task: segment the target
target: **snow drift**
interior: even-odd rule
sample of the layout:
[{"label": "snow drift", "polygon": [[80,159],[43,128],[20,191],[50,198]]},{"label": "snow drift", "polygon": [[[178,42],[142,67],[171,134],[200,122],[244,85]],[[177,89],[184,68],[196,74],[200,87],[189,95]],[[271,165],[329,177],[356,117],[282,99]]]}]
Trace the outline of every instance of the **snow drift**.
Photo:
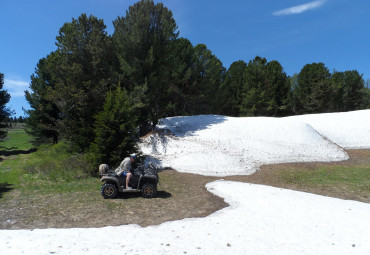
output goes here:
[{"label": "snow drift", "polygon": [[337,161],[349,159],[344,149],[363,148],[370,148],[370,110],[353,112],[308,115],[280,118],[254,117],[236,118],[214,115],[209,115],[182,117],[176,117],[161,119],[156,132],[142,139],[139,147],[143,153],[160,161],[163,167],[171,167],[178,171],[205,175],[224,176],[228,175],[253,174],[262,164],[270,164],[290,162]]}]

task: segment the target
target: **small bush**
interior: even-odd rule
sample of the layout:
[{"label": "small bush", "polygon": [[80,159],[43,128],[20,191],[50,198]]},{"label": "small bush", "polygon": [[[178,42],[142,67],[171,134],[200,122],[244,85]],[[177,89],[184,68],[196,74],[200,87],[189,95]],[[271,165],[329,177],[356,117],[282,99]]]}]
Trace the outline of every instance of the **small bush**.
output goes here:
[{"label": "small bush", "polygon": [[83,154],[73,154],[68,151],[68,145],[64,143],[60,143],[53,146],[41,146],[37,152],[33,153],[29,159],[25,163],[23,167],[25,171],[29,174],[35,175],[39,178],[43,179],[56,180],[60,180],[69,181],[75,179],[81,179],[86,178],[94,174],[95,170],[88,162]]}]

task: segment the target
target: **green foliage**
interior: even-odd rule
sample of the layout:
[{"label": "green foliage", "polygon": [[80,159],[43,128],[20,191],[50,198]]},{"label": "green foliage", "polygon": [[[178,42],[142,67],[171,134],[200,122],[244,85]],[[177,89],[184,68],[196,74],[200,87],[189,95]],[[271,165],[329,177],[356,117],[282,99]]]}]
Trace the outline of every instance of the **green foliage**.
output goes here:
[{"label": "green foliage", "polygon": [[47,91],[51,100],[57,107],[60,112],[60,119],[58,122],[58,128],[64,137],[66,137],[74,145],[77,150],[82,151],[87,150],[93,136],[93,116],[97,114],[102,108],[106,93],[115,78],[114,74],[115,60],[114,48],[111,39],[107,34],[105,25],[103,21],[91,15],[82,14],[78,19],[72,19],[72,22],[64,24],[60,30],[57,39],[56,65],[54,71],[56,78],[56,83],[52,90]]},{"label": "green foliage", "polygon": [[225,75],[225,78],[220,89],[221,89],[221,110],[222,114],[229,116],[240,116],[240,106],[242,102],[242,90],[245,83],[245,73],[247,68],[247,64],[243,61],[238,61],[231,64]]},{"label": "green foliage", "polygon": [[347,111],[363,109],[367,108],[366,91],[364,85],[364,81],[361,75],[356,71],[334,72],[332,75],[323,63],[314,63],[305,65],[295,81],[293,88],[293,99],[292,101],[294,112],[299,114],[310,113],[316,113],[340,111]]},{"label": "green foliage", "polygon": [[165,101],[167,103],[165,111],[168,116],[173,116],[188,115],[196,111],[195,98],[196,97],[195,90],[196,85],[195,68],[195,58],[194,47],[188,39],[183,38],[179,38],[172,43],[173,51],[171,58],[171,77],[167,91],[168,95]]},{"label": "green foliage", "polygon": [[194,49],[195,57],[195,75],[196,83],[194,87],[195,101],[195,112],[191,112],[191,114],[204,114],[217,113],[219,107],[220,101],[220,88],[222,83],[224,79],[225,71],[226,71],[221,61],[208,49],[206,45],[202,44],[197,44]]},{"label": "green foliage", "polygon": [[36,137],[39,143],[45,142],[52,138],[54,143],[58,142],[59,135],[69,139],[77,151],[83,151],[88,148],[93,136],[93,116],[101,110],[105,97],[106,92],[115,78],[114,69],[117,64],[114,48],[111,39],[106,32],[104,22],[91,15],[82,14],[78,19],[74,19],[69,23],[65,23],[60,30],[56,43],[58,49],[39,62],[35,73],[31,78],[31,91],[26,91],[26,98],[32,108],[28,112],[27,124],[29,132]]},{"label": "green foliage", "polygon": [[26,122],[27,132],[35,138],[34,143],[38,145],[44,143],[48,143],[52,138],[53,144],[58,143],[60,133],[58,129],[58,124],[60,112],[56,104],[52,101],[49,92],[55,89],[57,80],[56,76],[57,65],[56,61],[57,57],[57,53],[53,52],[45,58],[41,59],[37,65],[35,73],[31,76],[30,91],[26,90],[25,95],[31,109],[26,111],[27,117]]},{"label": "green foliage", "polygon": [[225,70],[221,62],[204,44],[200,44],[193,47],[190,41],[184,38],[180,38],[172,43],[173,53],[171,60],[170,70],[171,78],[169,82],[169,86],[167,92],[167,97],[163,100],[167,102],[166,109],[167,116],[188,115],[200,114],[217,113],[222,106],[220,88],[224,78]]},{"label": "green foliage", "polygon": [[370,89],[368,88],[363,89],[365,90],[364,103],[364,109],[370,109]]},{"label": "green foliage", "polygon": [[114,165],[118,163],[131,152],[135,151],[136,131],[136,119],[126,91],[119,87],[114,91],[108,92],[103,111],[98,114],[95,118],[95,139],[91,147],[91,161],[96,164],[106,163],[110,165]]},{"label": "green foliage", "polygon": [[69,149],[69,145],[63,142],[61,142],[53,146],[47,145],[40,146],[36,152],[31,154],[27,161],[22,166],[26,174],[33,176],[33,178],[54,181],[72,181],[76,179],[84,179],[95,173],[97,170],[87,162],[84,155],[71,153]]},{"label": "green foliage", "polygon": [[114,22],[115,30],[113,36],[114,41],[117,48],[117,53],[120,63],[121,82],[127,87],[129,93],[141,91],[141,93],[135,93],[133,98],[140,107],[139,118],[140,125],[145,126],[148,121],[152,122],[155,127],[159,118],[166,116],[165,107],[165,100],[171,76],[170,73],[172,50],[172,44],[178,36],[177,27],[171,11],[164,7],[162,3],[155,4],[152,0],[142,0],[129,7],[125,17],[118,17]]},{"label": "green foliage", "polygon": [[10,99],[10,94],[5,90],[3,90],[4,80],[4,74],[0,73],[0,141],[4,139],[6,137],[7,133],[7,131],[2,129],[7,128],[7,119],[10,117],[11,113],[11,112],[6,106]]},{"label": "green foliage", "polygon": [[278,61],[273,61],[269,62],[264,58],[257,56],[254,60],[249,62],[244,73],[244,82],[242,90],[242,101],[240,107],[241,116],[278,116],[286,114],[288,111],[290,87],[289,80]]},{"label": "green foliage", "polygon": [[332,82],[334,90],[333,100],[333,111],[346,111],[357,110],[366,108],[366,90],[364,86],[364,81],[361,75],[356,71],[346,71],[344,72],[335,72],[331,77]]},{"label": "green foliage", "polygon": [[13,189],[19,189],[24,195],[28,196],[35,191],[48,194],[52,194],[64,192],[73,192],[88,190],[95,191],[101,185],[96,182],[96,178],[90,178],[91,174],[96,174],[98,170],[96,166],[90,165],[83,155],[70,152],[70,145],[63,142],[56,145],[43,145],[38,147],[36,152],[29,153],[35,147],[31,144],[32,138],[24,129],[10,129],[6,140],[0,143],[0,150],[8,154],[7,158],[0,160],[0,185],[7,186]]},{"label": "green foliage", "polygon": [[330,81],[330,73],[323,63],[315,63],[311,64],[308,64],[303,67],[298,77],[297,85],[294,91],[294,101],[296,113],[302,114],[303,113],[315,113],[328,112],[330,108],[331,98],[333,91]]}]

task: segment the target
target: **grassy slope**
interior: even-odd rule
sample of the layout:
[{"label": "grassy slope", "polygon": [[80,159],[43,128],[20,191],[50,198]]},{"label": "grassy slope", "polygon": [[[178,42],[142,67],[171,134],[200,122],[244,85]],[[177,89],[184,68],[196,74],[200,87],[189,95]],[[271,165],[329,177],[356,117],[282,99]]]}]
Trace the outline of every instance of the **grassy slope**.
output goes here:
[{"label": "grassy slope", "polygon": [[26,161],[29,155],[23,153],[29,152],[33,147],[31,143],[32,139],[22,128],[13,128],[8,131],[8,135],[3,142],[0,142],[0,172],[1,176],[0,181],[0,188],[6,184],[9,186],[19,185],[19,176],[23,174],[22,167],[22,163]]},{"label": "grassy slope", "polygon": [[26,151],[32,149],[33,147],[31,143],[32,139],[25,131],[22,127],[18,127],[20,128],[13,128],[8,130],[8,135],[4,140],[3,142],[0,142],[0,151],[22,151],[22,150]]},{"label": "grassy slope", "polygon": [[1,193],[3,193],[4,189],[9,190],[9,188],[19,190],[23,194],[33,195],[33,193],[52,194],[84,191],[98,188],[96,178],[89,177],[80,169],[88,167],[78,155],[71,155],[68,151],[67,145],[63,143],[54,146],[48,145],[39,147],[37,150],[31,144],[32,138],[22,129],[9,129],[8,136],[4,141],[0,143],[0,153],[1,157],[0,166],[0,198],[2,197]]}]

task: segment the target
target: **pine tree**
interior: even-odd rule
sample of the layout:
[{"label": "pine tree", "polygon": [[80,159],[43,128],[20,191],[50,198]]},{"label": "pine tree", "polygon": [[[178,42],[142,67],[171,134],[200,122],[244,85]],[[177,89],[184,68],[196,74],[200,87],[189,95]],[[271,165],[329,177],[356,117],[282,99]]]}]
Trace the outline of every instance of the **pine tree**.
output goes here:
[{"label": "pine tree", "polygon": [[225,75],[224,81],[221,87],[221,113],[230,116],[240,116],[240,107],[242,100],[242,92],[243,86],[245,82],[245,72],[248,65],[243,61],[238,61],[231,64]]},{"label": "pine tree", "polygon": [[51,139],[53,144],[58,143],[60,134],[58,126],[60,119],[60,112],[56,105],[53,101],[49,93],[55,88],[57,81],[55,73],[57,68],[55,62],[57,53],[53,52],[46,57],[40,60],[37,65],[35,72],[31,77],[30,89],[25,92],[26,99],[30,105],[30,109],[25,111],[28,116],[26,120],[26,131],[34,137],[34,144],[48,143]]},{"label": "pine tree", "polygon": [[242,101],[240,106],[241,116],[279,116],[284,115],[288,112],[290,87],[289,80],[278,61],[267,62],[266,58],[258,57],[249,62],[245,72],[244,84],[242,92]]},{"label": "pine tree", "polygon": [[10,109],[6,107],[7,102],[8,103],[10,99],[10,94],[6,91],[8,90],[3,90],[4,80],[4,74],[0,73],[0,141],[2,141],[7,135],[7,131],[3,129],[7,127],[7,121],[9,118],[10,117],[11,113]]},{"label": "pine tree", "polygon": [[79,18],[66,23],[61,28],[57,37],[57,62],[54,72],[56,83],[53,89],[48,92],[50,99],[57,107],[60,112],[60,119],[58,123],[58,131],[73,144],[76,150],[81,151],[88,149],[94,135],[93,128],[93,117],[102,109],[106,93],[111,86],[116,82],[114,72],[117,63],[113,44],[111,39],[107,34],[105,25],[103,21],[91,15],[82,14]]},{"label": "pine tree", "polygon": [[165,111],[166,107],[167,91],[168,91],[171,77],[171,57],[173,53],[173,42],[178,38],[177,26],[171,11],[166,8],[161,2],[156,4],[151,0],[142,0],[129,7],[125,17],[118,17],[114,22],[115,31],[113,37],[116,46],[121,68],[121,78],[120,82],[125,85],[129,92],[136,101],[135,103],[141,106],[139,114],[139,121],[142,128],[142,134],[147,132],[146,128],[149,121],[154,126],[158,123],[158,119],[167,115]]},{"label": "pine tree", "polygon": [[294,96],[296,110],[298,114],[313,113],[330,112],[332,99],[333,89],[332,85],[330,81],[330,73],[323,63],[312,63],[304,66],[298,76],[297,86],[294,90]]},{"label": "pine tree", "polygon": [[202,44],[199,44],[194,47],[195,61],[195,70],[194,68],[196,83],[194,89],[195,100],[193,109],[196,110],[190,114],[215,114],[219,111],[221,102],[220,88],[223,81],[224,77],[226,71],[221,61],[208,49],[206,45]]},{"label": "pine tree", "polygon": [[195,107],[194,102],[196,81],[195,66],[195,59],[196,59],[193,46],[189,40],[184,38],[179,38],[172,43],[173,53],[171,56],[171,74],[164,107],[165,107],[165,113],[169,116],[189,115],[191,112],[195,112]]},{"label": "pine tree", "polygon": [[343,99],[344,111],[349,111],[362,109],[366,108],[366,90],[364,85],[364,81],[361,75],[355,70],[351,71],[345,71],[344,74],[344,92]]},{"label": "pine tree", "polygon": [[135,151],[136,125],[137,120],[134,114],[134,110],[129,100],[127,93],[124,89],[117,87],[117,90],[108,92],[104,105],[104,109],[96,115],[94,127],[95,135],[95,139],[90,148],[92,163],[106,163],[110,165],[118,164],[121,160],[131,152]]}]

